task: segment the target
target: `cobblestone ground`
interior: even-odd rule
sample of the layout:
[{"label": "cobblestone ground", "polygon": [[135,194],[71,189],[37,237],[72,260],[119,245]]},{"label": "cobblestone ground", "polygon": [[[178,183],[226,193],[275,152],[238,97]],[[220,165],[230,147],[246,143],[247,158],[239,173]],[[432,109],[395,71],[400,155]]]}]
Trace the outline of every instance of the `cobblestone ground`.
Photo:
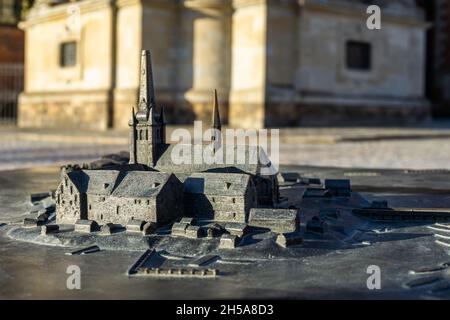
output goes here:
[{"label": "cobblestone ground", "polygon": [[[440,128],[429,130],[393,129],[360,129],[294,129],[281,131],[280,160],[281,164],[289,164],[342,167],[421,169],[450,169],[450,129]],[[25,132],[14,129],[0,131],[0,170],[7,170],[37,166],[72,163],[81,163],[97,159],[102,155],[128,149],[127,142],[127,132],[121,132],[66,134],[42,132]]]}]

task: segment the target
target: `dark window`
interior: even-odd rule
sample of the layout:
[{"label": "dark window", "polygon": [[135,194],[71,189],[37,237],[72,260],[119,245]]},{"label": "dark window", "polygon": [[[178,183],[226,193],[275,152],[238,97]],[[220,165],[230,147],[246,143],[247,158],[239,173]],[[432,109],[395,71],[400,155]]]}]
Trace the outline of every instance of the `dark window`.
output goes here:
[{"label": "dark window", "polygon": [[60,66],[63,67],[68,67],[76,65],[77,59],[76,50],[77,52],[77,46],[76,42],[72,41],[74,42],[66,42],[61,44],[60,47]]},{"label": "dark window", "polygon": [[347,68],[357,70],[371,70],[371,44],[366,42],[348,41],[346,45],[346,60]]}]

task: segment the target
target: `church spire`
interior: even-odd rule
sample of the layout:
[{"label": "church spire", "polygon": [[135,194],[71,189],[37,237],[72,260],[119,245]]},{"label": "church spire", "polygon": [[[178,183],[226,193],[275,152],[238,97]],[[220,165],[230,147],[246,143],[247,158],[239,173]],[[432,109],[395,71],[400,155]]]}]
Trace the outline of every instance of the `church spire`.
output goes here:
[{"label": "church spire", "polygon": [[132,132],[131,133],[133,140],[130,146],[130,161],[134,159],[135,163],[151,167],[155,166],[161,153],[161,145],[165,143],[165,136],[164,127],[160,122],[160,116],[157,111],[157,107],[155,102],[155,98],[153,78],[150,52],[147,50],[143,50],[141,56],[141,60],[139,92],[138,108],[137,112],[131,122],[135,122],[130,124]]},{"label": "church spire", "polygon": [[132,107],[132,111],[131,118],[129,123],[131,131],[130,132],[130,146],[129,163],[131,164],[135,164],[136,162],[136,120],[135,111],[134,107]]},{"label": "church spire", "polygon": [[211,140],[213,141],[214,145],[214,151],[218,150],[220,148],[221,144],[221,124],[219,108],[217,93],[217,90],[214,90],[213,115],[212,113],[212,133]]},{"label": "church spire", "polygon": [[137,119],[140,120],[147,120],[153,122],[153,118],[155,113],[153,109],[155,106],[155,99],[153,77],[150,50],[142,50],[141,58],[140,77],[139,97]]},{"label": "church spire", "polygon": [[215,88],[214,93],[214,101],[213,108],[212,123],[212,127],[220,131],[221,129],[221,124],[219,108],[218,102],[217,91]]}]

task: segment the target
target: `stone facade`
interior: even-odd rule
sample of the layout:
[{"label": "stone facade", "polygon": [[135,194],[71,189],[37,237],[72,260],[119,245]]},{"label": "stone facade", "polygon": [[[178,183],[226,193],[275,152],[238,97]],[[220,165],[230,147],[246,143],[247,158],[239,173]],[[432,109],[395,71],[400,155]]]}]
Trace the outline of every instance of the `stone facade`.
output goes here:
[{"label": "stone facade", "polygon": [[86,219],[94,221],[101,225],[108,223],[119,224],[125,226],[130,219],[152,222],[162,225],[167,224],[182,215],[182,184],[174,175],[161,173],[138,171],[94,170],[77,170],[63,174],[62,180],[56,191],[57,223],[73,224],[79,219]]},{"label": "stone facade", "polygon": [[[112,1],[100,0],[86,0],[76,4],[72,3],[50,6],[43,2],[36,2],[30,11],[27,20],[20,25],[25,29],[26,52],[25,57],[25,90],[19,99],[19,115],[18,124],[22,127],[54,127],[104,129],[110,127],[112,122],[111,117],[113,110],[113,91],[115,80],[113,61],[115,53],[115,39],[111,31],[115,28],[115,11]],[[72,53],[76,63],[62,66],[63,44],[76,43]]]},{"label": "stone facade", "polygon": [[[36,3],[24,25],[28,50],[26,58],[27,78],[21,101],[19,124],[25,127],[47,127],[66,126],[105,129],[109,127],[127,128],[129,101],[138,101],[139,77],[136,72],[139,65],[138,52],[143,48],[151,48],[155,63],[154,72],[159,81],[156,88],[160,101],[166,108],[167,119],[172,123],[188,123],[195,119],[210,119],[209,97],[211,88],[216,88],[223,105],[223,120],[233,127],[254,127],[336,123],[368,123],[378,120],[415,121],[427,118],[429,107],[424,95],[425,41],[425,21],[422,12],[413,1],[376,1],[382,8],[382,30],[369,30],[366,26],[366,1],[332,0],[129,0],[84,0],[50,6]],[[370,49],[371,64],[369,70],[354,70],[345,65],[349,42],[361,43]],[[59,64],[61,43],[76,41],[78,58],[74,66],[61,68]]]},{"label": "stone facade", "polygon": [[427,15],[427,19],[430,24],[427,34],[428,38],[427,45],[428,53],[427,76],[427,95],[432,102],[434,115],[441,116],[450,116],[450,29],[449,25],[450,17],[450,7],[448,1],[444,0],[429,1],[425,0],[417,0],[425,9]]},{"label": "stone facade", "polygon": [[195,173],[188,177],[184,182],[184,201],[186,210],[185,214],[204,218],[208,218],[219,221],[226,221],[247,222],[250,209],[258,205],[256,188],[250,175],[242,174]]}]

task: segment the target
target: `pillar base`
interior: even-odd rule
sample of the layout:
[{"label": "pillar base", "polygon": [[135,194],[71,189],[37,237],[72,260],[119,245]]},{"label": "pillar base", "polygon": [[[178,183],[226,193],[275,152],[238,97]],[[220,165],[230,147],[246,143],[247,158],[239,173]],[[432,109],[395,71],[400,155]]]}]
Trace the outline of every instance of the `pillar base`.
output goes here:
[{"label": "pillar base", "polygon": [[394,106],[387,104],[375,104],[363,103],[355,105],[341,104],[283,103],[271,103],[266,106],[266,114],[265,125],[268,127],[284,127],[307,126],[357,126],[402,125],[416,124],[430,119],[430,106],[425,102],[405,102]]},{"label": "pillar base", "polygon": [[24,128],[32,127],[35,128],[53,128],[76,129],[89,129],[104,130],[108,128],[110,115],[109,109],[110,93],[106,90],[99,90],[90,92],[82,91],[78,92],[50,93],[22,93],[19,98],[18,117],[18,126]]}]

